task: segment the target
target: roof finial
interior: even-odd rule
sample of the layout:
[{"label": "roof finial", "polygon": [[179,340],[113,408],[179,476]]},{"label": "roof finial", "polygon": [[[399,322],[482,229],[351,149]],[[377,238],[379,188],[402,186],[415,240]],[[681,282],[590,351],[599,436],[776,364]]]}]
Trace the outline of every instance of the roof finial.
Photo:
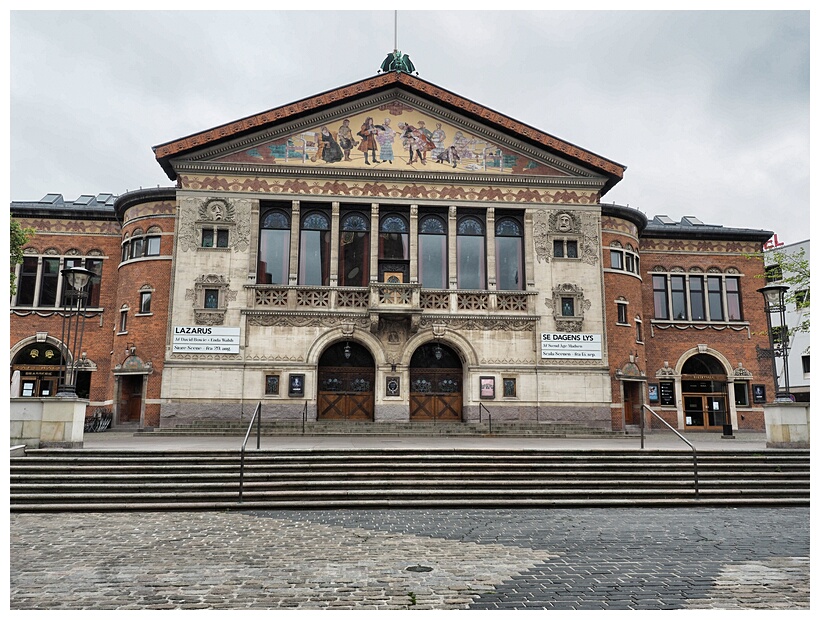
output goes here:
[{"label": "roof finial", "polygon": [[410,60],[408,55],[402,54],[397,45],[397,11],[394,11],[394,49],[392,53],[388,53],[386,58],[381,65],[379,72],[387,73],[391,71],[400,72],[404,72],[410,74],[414,73],[418,74],[413,64]]}]

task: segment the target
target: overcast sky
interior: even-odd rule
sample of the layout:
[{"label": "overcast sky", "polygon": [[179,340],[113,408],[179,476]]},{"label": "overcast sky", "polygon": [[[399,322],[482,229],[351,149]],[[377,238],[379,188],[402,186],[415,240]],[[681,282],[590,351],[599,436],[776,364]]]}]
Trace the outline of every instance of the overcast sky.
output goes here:
[{"label": "overcast sky", "polygon": [[[695,216],[708,223],[773,230],[786,244],[809,238],[809,15],[808,11],[576,12],[398,11],[398,48],[410,56],[421,78],[627,167],[624,178],[603,200],[637,208],[648,215]],[[394,13],[390,11],[233,12],[16,12],[10,13],[10,200],[35,200],[53,191],[67,197],[172,185],[153,157],[153,146],[375,75],[385,55],[394,48]]]}]

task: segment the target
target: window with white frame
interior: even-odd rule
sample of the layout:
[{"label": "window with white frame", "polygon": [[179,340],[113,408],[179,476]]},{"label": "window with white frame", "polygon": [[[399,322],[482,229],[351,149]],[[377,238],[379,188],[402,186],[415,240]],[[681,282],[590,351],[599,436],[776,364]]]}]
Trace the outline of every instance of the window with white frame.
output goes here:
[{"label": "window with white frame", "polygon": [[76,256],[78,255],[62,256],[55,252],[42,255],[25,254],[22,265],[17,265],[17,290],[12,302],[13,306],[48,308],[63,307],[67,285],[62,276],[61,271],[66,268],[75,267],[84,267],[94,273],[87,287],[86,306],[90,308],[100,307],[100,292],[103,262],[103,258]]},{"label": "window with white frame", "polygon": [[628,325],[628,302],[619,300],[616,301],[617,317],[617,323],[623,325]]},{"label": "window with white frame", "polygon": [[710,272],[705,274],[701,272],[687,273],[681,272],[660,273],[652,274],[652,284],[654,307],[654,318],[658,320],[687,321],[726,322],[743,320],[740,284],[740,277],[733,272],[723,273]]}]

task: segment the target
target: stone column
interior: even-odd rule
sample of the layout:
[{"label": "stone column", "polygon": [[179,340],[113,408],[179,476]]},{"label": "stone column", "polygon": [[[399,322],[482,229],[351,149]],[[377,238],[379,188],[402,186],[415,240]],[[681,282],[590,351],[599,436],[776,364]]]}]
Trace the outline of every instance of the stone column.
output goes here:
[{"label": "stone column", "polygon": [[449,207],[448,222],[448,266],[449,288],[454,289],[458,288],[457,269],[457,208],[454,206]]},{"label": "stone column", "polygon": [[371,206],[370,249],[370,273],[369,282],[378,282],[379,238],[379,204],[374,202]]},{"label": "stone column", "polygon": [[410,208],[409,248],[409,279],[410,283],[418,283],[418,205],[413,204]]},{"label": "stone column", "polygon": [[496,290],[496,270],[495,235],[495,223],[494,208],[487,208],[486,215],[485,242],[486,264],[487,272],[486,285],[489,290]]},{"label": "stone column", "polygon": [[299,267],[298,263],[299,253],[300,231],[300,201],[294,200],[291,207],[291,230],[289,268],[289,285],[296,285],[298,282],[298,277]]},{"label": "stone column", "polygon": [[330,269],[329,282],[330,286],[338,286],[338,264],[339,248],[340,226],[340,203],[335,200],[332,204],[331,231]]}]

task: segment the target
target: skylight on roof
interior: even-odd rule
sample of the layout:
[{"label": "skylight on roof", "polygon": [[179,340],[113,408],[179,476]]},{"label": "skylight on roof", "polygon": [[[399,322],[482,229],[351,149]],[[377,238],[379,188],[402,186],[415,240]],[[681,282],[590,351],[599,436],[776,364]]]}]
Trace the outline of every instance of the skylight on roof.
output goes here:
[{"label": "skylight on roof", "polygon": [[74,201],[74,204],[83,205],[88,205],[93,199],[94,201],[94,196],[86,195],[82,195]]},{"label": "skylight on roof", "polygon": [[665,215],[658,215],[654,218],[656,219],[662,223],[666,225],[673,225],[677,223],[669,217]]},{"label": "skylight on roof", "polygon": [[52,204],[59,201],[62,201],[62,194],[48,194],[38,202],[44,203],[48,203]]},{"label": "skylight on roof", "polygon": [[694,225],[706,225],[700,220],[694,216],[686,216],[682,219],[686,220],[689,224]]}]

